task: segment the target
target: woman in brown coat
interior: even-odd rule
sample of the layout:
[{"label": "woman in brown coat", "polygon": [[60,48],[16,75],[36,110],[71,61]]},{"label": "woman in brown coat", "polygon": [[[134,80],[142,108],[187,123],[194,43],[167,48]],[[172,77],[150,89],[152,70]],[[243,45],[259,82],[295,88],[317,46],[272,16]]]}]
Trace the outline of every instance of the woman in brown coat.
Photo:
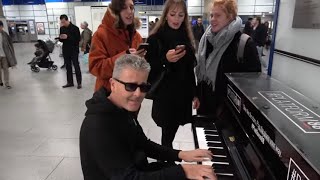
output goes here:
[{"label": "woman in brown coat", "polygon": [[142,56],[145,54],[144,50],[136,51],[137,48],[142,41],[140,34],[135,30],[134,23],[134,5],[132,0],[112,0],[104,17],[101,24],[98,29],[95,33],[92,39],[91,48],[89,55],[89,70],[93,75],[97,77],[96,81],[95,90],[96,91],[103,86],[110,91],[110,87],[109,80],[112,76],[114,65],[117,58],[127,53],[136,54]]}]

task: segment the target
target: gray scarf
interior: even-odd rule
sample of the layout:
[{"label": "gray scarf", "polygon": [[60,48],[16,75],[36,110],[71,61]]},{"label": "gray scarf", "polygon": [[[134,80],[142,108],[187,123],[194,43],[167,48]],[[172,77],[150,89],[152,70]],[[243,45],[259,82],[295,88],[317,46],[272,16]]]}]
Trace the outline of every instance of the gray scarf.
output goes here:
[{"label": "gray scarf", "polygon": [[[213,33],[211,30],[211,25],[207,28],[199,43],[198,54],[197,61],[198,59],[198,65],[196,68],[196,73],[198,82],[200,81],[204,81],[208,84],[212,86],[214,92],[215,88],[215,85],[218,68],[221,58],[223,54],[229,45],[232,41],[236,33],[240,31],[241,26],[242,22],[241,18],[237,16],[236,19],[217,33]],[[213,50],[206,59],[207,41],[213,46]]]}]

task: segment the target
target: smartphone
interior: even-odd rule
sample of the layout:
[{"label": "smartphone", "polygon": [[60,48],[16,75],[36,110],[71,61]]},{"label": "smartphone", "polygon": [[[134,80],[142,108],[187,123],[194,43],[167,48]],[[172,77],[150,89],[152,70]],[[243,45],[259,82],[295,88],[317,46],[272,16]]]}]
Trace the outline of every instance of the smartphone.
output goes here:
[{"label": "smartphone", "polygon": [[185,48],[185,45],[177,45],[175,49],[176,51],[181,49],[182,50],[186,49]]},{"label": "smartphone", "polygon": [[149,43],[141,43],[138,48],[137,51],[141,50],[142,49],[147,50],[149,45]]}]

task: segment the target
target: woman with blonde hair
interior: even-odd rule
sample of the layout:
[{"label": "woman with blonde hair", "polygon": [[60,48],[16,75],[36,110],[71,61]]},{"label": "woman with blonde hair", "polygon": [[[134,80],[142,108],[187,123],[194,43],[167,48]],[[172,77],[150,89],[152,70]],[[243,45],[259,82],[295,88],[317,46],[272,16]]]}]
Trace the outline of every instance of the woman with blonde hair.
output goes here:
[{"label": "woman with blonde hair", "polygon": [[[162,133],[161,144],[172,148],[172,143],[179,126],[191,122],[192,118],[192,110],[191,105],[193,101],[193,108],[199,108],[199,102],[196,93],[196,88],[194,72],[194,68],[196,64],[196,59],[194,53],[193,36],[190,24],[188,18],[188,14],[186,4],[184,0],[167,0],[165,3],[163,13],[159,21],[151,32],[147,42],[149,43],[149,47],[145,57],[151,66],[151,70],[148,81],[152,84],[156,84],[160,82],[153,95],[152,117],[158,126],[162,127]],[[163,78],[159,82],[159,75],[164,74]]]},{"label": "woman with blonde hair", "polygon": [[198,52],[198,64],[196,71],[201,106],[198,111],[198,114],[201,114],[217,116],[224,110],[223,99],[227,90],[226,79],[224,73],[237,72],[261,72],[261,67],[255,44],[251,38],[246,42],[243,56],[243,60],[238,60],[237,57],[238,46],[241,35],[240,29],[242,24],[242,20],[237,14],[237,4],[236,0],[214,0],[210,12],[211,24],[206,30],[200,41]]}]

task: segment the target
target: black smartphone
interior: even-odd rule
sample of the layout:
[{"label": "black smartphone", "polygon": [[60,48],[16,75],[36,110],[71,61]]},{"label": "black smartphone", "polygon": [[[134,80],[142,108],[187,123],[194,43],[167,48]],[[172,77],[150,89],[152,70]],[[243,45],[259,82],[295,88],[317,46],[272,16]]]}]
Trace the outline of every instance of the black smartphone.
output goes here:
[{"label": "black smartphone", "polygon": [[141,43],[138,48],[137,51],[141,50],[142,49],[147,50],[149,45],[149,43]]},{"label": "black smartphone", "polygon": [[175,49],[176,51],[181,49],[182,50],[186,49],[185,48],[185,45],[177,45]]}]

